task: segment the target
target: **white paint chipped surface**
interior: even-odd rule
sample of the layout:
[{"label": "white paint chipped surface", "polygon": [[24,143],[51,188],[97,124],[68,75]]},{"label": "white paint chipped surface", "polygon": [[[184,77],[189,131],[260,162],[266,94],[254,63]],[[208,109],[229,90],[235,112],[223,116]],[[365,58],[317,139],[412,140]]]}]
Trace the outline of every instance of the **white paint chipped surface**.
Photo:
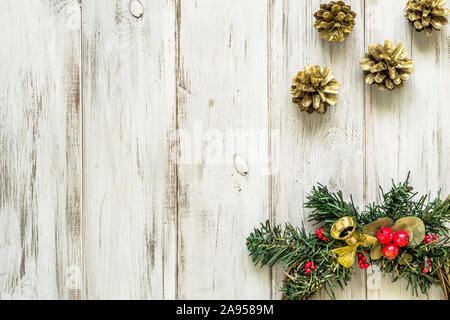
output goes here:
[{"label": "white paint chipped surface", "polygon": [[[4,0],[0,12],[0,195],[0,299],[175,299],[278,299],[283,271],[279,266],[271,270],[253,266],[246,253],[245,238],[254,226],[267,219],[277,222],[305,223],[307,213],[302,207],[306,193],[319,181],[352,196],[358,207],[376,199],[377,185],[389,186],[390,178],[403,179],[410,169],[417,192],[450,192],[450,120],[448,116],[450,45],[449,26],[429,38],[408,28],[401,1],[348,0],[357,15],[355,30],[342,45],[323,42],[313,27],[313,13],[318,9],[320,0],[181,1],[125,0],[50,0],[46,1]],[[364,84],[359,62],[369,45],[388,39],[404,43],[415,63],[415,71],[403,90],[383,93]],[[289,89],[291,77],[307,63],[328,65],[341,83],[338,105],[324,115],[302,113],[292,104]],[[394,284],[371,267],[358,273],[345,292],[338,292],[338,299],[414,299],[403,282]],[[435,287],[426,299],[444,299],[441,289]]]}]

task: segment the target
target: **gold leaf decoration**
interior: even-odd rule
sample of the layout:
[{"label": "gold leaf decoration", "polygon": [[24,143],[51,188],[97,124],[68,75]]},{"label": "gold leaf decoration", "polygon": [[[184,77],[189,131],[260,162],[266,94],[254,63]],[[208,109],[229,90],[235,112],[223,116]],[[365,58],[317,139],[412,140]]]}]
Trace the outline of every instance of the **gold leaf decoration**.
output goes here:
[{"label": "gold leaf decoration", "polygon": [[406,8],[404,12],[404,16],[409,20],[409,24],[418,32],[425,31],[426,36],[431,36],[434,29],[435,30],[440,31],[442,27],[448,23],[446,16],[450,13],[448,8],[443,8],[446,2],[445,0],[411,0],[406,3]]},{"label": "gold leaf decoration", "polygon": [[370,252],[370,259],[373,260],[377,260],[383,257],[383,251],[382,253],[383,246],[380,242],[376,242],[373,246]]},{"label": "gold leaf decoration", "polygon": [[420,218],[411,216],[409,217],[404,217],[397,220],[392,228],[392,230],[394,233],[398,231],[404,231],[408,233],[410,237],[410,241],[408,246],[415,246],[420,245],[424,238],[425,234],[425,226],[423,222]]},{"label": "gold leaf decoration", "polygon": [[[395,224],[392,224],[392,219],[388,218],[381,218],[363,227],[363,233],[365,229],[365,231],[373,234],[377,227],[387,227],[392,226],[391,228],[394,233],[398,231],[403,231],[407,232],[410,237],[410,242],[408,243],[408,247],[413,247],[419,245],[422,241],[425,235],[425,226],[423,222],[420,218],[412,216],[407,217],[402,217],[395,221]],[[376,242],[373,246],[370,252],[370,256],[371,260],[377,260],[383,257],[382,249],[383,245],[379,242]],[[405,257],[404,261],[408,261],[409,257]]]},{"label": "gold leaf decoration", "polygon": [[321,114],[326,113],[328,106],[335,106],[338,100],[337,97],[340,85],[331,71],[327,66],[323,68],[318,65],[312,66],[307,64],[303,70],[298,72],[297,75],[292,78],[291,92],[293,96],[292,101],[299,106],[301,111],[307,111],[308,113],[317,112]]},{"label": "gold leaf decoration", "polygon": [[332,1],[327,4],[320,4],[320,10],[313,15],[316,19],[314,27],[319,30],[321,38],[333,42],[343,42],[348,35],[352,32],[355,24],[356,13],[351,10],[351,6],[342,1]]},{"label": "gold leaf decoration", "polygon": [[402,43],[400,43],[396,46],[389,40],[385,40],[384,45],[379,44],[373,45],[369,45],[368,52],[364,57],[360,59],[361,66],[364,72],[365,80],[368,85],[377,84],[380,90],[392,90],[404,87],[404,82],[408,80],[409,76],[414,70],[414,63],[412,59],[408,59],[408,54]]},{"label": "gold leaf decoration", "polygon": [[385,227],[390,227],[395,224],[394,223],[393,219],[392,219],[388,217],[383,217],[385,218],[380,218],[373,222],[365,225],[362,228],[362,233],[370,235],[374,237],[376,237],[379,229]]}]

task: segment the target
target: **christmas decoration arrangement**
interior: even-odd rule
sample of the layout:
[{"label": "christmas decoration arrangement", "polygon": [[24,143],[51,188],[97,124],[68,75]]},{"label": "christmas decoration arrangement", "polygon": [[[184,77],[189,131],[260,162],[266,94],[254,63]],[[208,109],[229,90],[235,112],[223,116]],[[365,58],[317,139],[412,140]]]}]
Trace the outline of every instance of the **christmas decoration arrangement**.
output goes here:
[{"label": "christmas decoration arrangement", "polygon": [[409,24],[418,32],[425,31],[426,36],[431,36],[434,30],[440,31],[442,27],[448,23],[447,17],[449,13],[449,9],[443,7],[447,1],[443,0],[411,0],[406,3],[406,8],[404,14],[404,16],[409,20]]},{"label": "christmas decoration arrangement", "polygon": [[320,10],[313,15],[316,19],[314,26],[320,33],[320,38],[325,39],[331,42],[343,42],[353,30],[355,23],[356,12],[351,11],[351,6],[342,1],[332,1],[327,4],[320,4]]},{"label": "christmas decoration arrangement", "polygon": [[336,193],[330,192],[326,186],[321,185],[315,186],[307,197],[306,208],[312,209],[308,220],[319,226],[314,233],[307,233],[305,228],[294,227],[288,223],[284,227],[271,225],[268,220],[247,237],[247,246],[250,256],[255,264],[273,266],[277,263],[283,263],[286,268],[282,289],[282,298],[289,300],[307,299],[322,289],[333,299],[335,287],[344,288],[353,277],[354,272],[351,268],[356,260],[360,269],[366,269],[372,264],[377,264],[383,273],[390,274],[393,282],[401,278],[406,279],[414,295],[420,292],[426,294],[432,285],[438,285],[442,287],[445,297],[449,300],[450,280],[450,255],[449,232],[445,224],[450,221],[450,196],[442,202],[439,191],[436,198],[432,200],[427,196],[418,197],[409,183],[409,173],[406,181],[398,184],[393,183],[389,191],[385,192],[380,188],[381,204],[369,204],[361,214],[355,206],[352,199],[345,201],[341,191]]},{"label": "christmas decoration arrangement", "polygon": [[334,106],[338,101],[337,97],[340,85],[331,71],[327,66],[323,68],[318,65],[312,66],[306,65],[303,71],[299,71],[292,79],[291,92],[293,96],[292,101],[298,105],[301,111],[307,111],[308,113],[317,112],[321,114],[326,113],[328,106]]},{"label": "christmas decoration arrangement", "polygon": [[367,54],[360,60],[361,66],[364,72],[365,80],[368,85],[377,84],[380,90],[403,88],[404,82],[408,80],[409,76],[414,70],[414,60],[408,59],[407,52],[402,43],[400,43],[396,46],[389,40],[385,40],[384,45],[379,44],[373,45],[369,45]]}]

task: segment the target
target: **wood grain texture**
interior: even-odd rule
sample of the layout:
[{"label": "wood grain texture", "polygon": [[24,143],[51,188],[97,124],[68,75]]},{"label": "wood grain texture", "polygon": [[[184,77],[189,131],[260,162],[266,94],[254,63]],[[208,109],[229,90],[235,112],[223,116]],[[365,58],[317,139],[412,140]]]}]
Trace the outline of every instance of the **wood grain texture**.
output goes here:
[{"label": "wood grain texture", "polygon": [[2,76],[0,82],[0,280],[0,299],[78,299],[82,296],[81,207],[81,136],[80,79],[80,7],[77,1],[2,1],[0,11],[0,72]]},{"label": "wood grain texture", "polygon": [[[355,30],[344,43],[327,43],[313,27],[315,14],[323,0],[220,0],[94,0],[5,0],[0,3],[0,172],[0,299],[279,299],[283,267],[270,269],[252,265],[245,246],[245,237],[261,222],[304,224],[308,230],[313,230],[303,206],[307,194],[317,182],[342,190],[347,199],[351,196],[360,209],[368,202],[377,201],[378,184],[388,188],[392,179],[401,180],[411,171],[413,184],[421,194],[430,191],[433,197],[441,186],[445,196],[450,192],[450,119],[448,115],[450,96],[450,25],[429,38],[410,29],[403,15],[405,1],[369,0],[346,0],[357,14]],[[386,39],[404,43],[415,63],[415,70],[404,89],[384,93],[365,84],[359,62],[370,44],[381,43]],[[329,66],[341,85],[338,104],[323,115],[302,113],[291,101],[291,78],[308,63]],[[404,280],[394,284],[372,267],[365,271],[359,270],[345,291],[337,291],[337,299],[444,299],[441,288],[433,288],[428,296],[413,297]],[[314,298],[328,299],[324,292]]]},{"label": "wood grain texture", "polygon": [[139,18],[134,17],[129,10],[129,1],[83,1],[83,43],[84,161],[85,263],[87,299],[170,299],[175,297],[176,280],[176,169],[173,157],[175,142],[173,135],[176,126],[175,107],[175,7],[173,1],[142,1],[145,13]]},{"label": "wood grain texture", "polygon": [[245,238],[255,225],[269,217],[269,190],[267,168],[268,137],[267,80],[267,7],[258,0],[243,1],[238,4],[234,1],[179,1],[177,10],[178,24],[178,75],[177,79],[178,121],[184,153],[178,169],[178,229],[178,299],[216,299],[231,298],[270,299],[270,285],[269,270],[253,266],[248,258],[245,242]]},{"label": "wood grain texture", "polygon": [[[448,90],[449,84],[449,38],[447,29],[428,38],[422,33],[416,33],[408,25],[403,16],[404,2],[389,3],[382,1],[368,0],[366,4],[366,44],[383,43],[385,39],[391,39],[394,43],[403,42],[415,64],[414,72],[403,90],[388,92],[379,91],[376,87],[366,87],[366,166],[367,170],[366,181],[366,201],[378,201],[378,185],[383,186],[385,190],[391,186],[391,177],[396,181],[404,180],[411,170],[412,185],[419,194],[427,194],[430,190],[433,198],[441,186],[445,195],[449,192],[448,170],[449,166],[449,150],[448,135],[450,122],[445,110],[448,106],[449,96]],[[406,279],[393,284],[387,274],[384,278],[377,270],[368,269],[368,299],[444,299],[441,288],[433,288],[428,296],[422,295],[415,297],[407,287]]]},{"label": "wood grain texture", "polygon": [[[270,11],[271,51],[269,51],[271,128],[276,130],[279,143],[272,146],[271,152],[273,161],[278,169],[272,177],[272,204],[274,219],[278,224],[288,221],[295,225],[305,224],[306,230],[314,230],[307,220],[308,211],[302,208],[307,195],[316,183],[328,184],[333,191],[342,190],[347,199],[351,194],[356,205],[363,206],[363,157],[364,109],[363,84],[360,78],[361,71],[358,62],[364,51],[364,11],[363,1],[351,1],[352,10],[357,13],[356,28],[344,43],[329,43],[321,39],[319,33],[313,28],[314,20],[313,15],[319,8],[319,1],[270,1]],[[324,115],[301,112],[296,105],[292,103],[289,91],[292,77],[307,64],[314,65],[329,66],[341,85],[338,104]],[[365,274],[357,269],[355,278],[343,293],[337,290],[337,299],[365,299]],[[274,279],[274,297],[278,298],[280,294],[278,289],[284,274],[283,268],[276,268]],[[320,294],[317,299],[327,298],[326,294]]]}]

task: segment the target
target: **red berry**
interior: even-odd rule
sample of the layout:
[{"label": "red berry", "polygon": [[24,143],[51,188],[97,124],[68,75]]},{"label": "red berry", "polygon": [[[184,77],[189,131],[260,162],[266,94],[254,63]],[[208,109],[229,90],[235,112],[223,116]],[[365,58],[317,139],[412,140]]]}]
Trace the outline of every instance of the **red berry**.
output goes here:
[{"label": "red berry", "polygon": [[360,269],[364,269],[364,264],[360,264]]},{"label": "red berry", "polygon": [[313,270],[317,267],[314,265],[312,267],[311,265],[311,270]]},{"label": "red berry", "polygon": [[328,238],[324,237],[321,239],[326,242],[328,240],[326,239]]},{"label": "red berry", "polygon": [[386,227],[382,227],[384,228],[380,228],[377,233],[377,238],[380,243],[384,244],[388,244],[392,242],[393,238],[393,233],[391,229]]},{"label": "red berry", "polygon": [[384,247],[382,251],[384,256],[388,259],[394,259],[398,256],[399,252],[399,249],[395,244],[391,243],[385,246]]},{"label": "red berry", "polygon": [[399,231],[395,233],[394,236],[393,242],[399,247],[404,247],[408,244],[410,240],[409,240],[410,238],[408,233],[404,231]]},{"label": "red berry", "polygon": [[305,273],[306,272],[308,274],[312,273],[311,272],[311,269],[306,269]]},{"label": "red berry", "polygon": [[427,261],[431,261],[430,257],[427,257]]},{"label": "red berry", "polygon": [[317,235],[320,239],[323,238],[323,235],[320,231]]},{"label": "red berry", "polygon": [[364,265],[365,268],[368,268],[369,266],[368,262],[367,264],[366,262]]},{"label": "red berry", "polygon": [[361,259],[362,261],[366,261],[366,257],[364,256],[362,256]]},{"label": "red berry", "polygon": [[360,258],[363,256],[360,252],[358,255],[359,259]]},{"label": "red berry", "polygon": [[424,273],[427,273],[429,271],[426,269],[422,269],[423,274]]},{"label": "red berry", "polygon": [[307,263],[306,261],[305,268],[305,269],[309,269],[311,266],[312,264],[309,260]]},{"label": "red berry", "polygon": [[428,238],[426,241],[426,243],[430,243],[431,241],[432,240]]},{"label": "red berry", "polygon": [[360,265],[364,263],[364,261],[363,260],[359,260],[358,262]]}]

